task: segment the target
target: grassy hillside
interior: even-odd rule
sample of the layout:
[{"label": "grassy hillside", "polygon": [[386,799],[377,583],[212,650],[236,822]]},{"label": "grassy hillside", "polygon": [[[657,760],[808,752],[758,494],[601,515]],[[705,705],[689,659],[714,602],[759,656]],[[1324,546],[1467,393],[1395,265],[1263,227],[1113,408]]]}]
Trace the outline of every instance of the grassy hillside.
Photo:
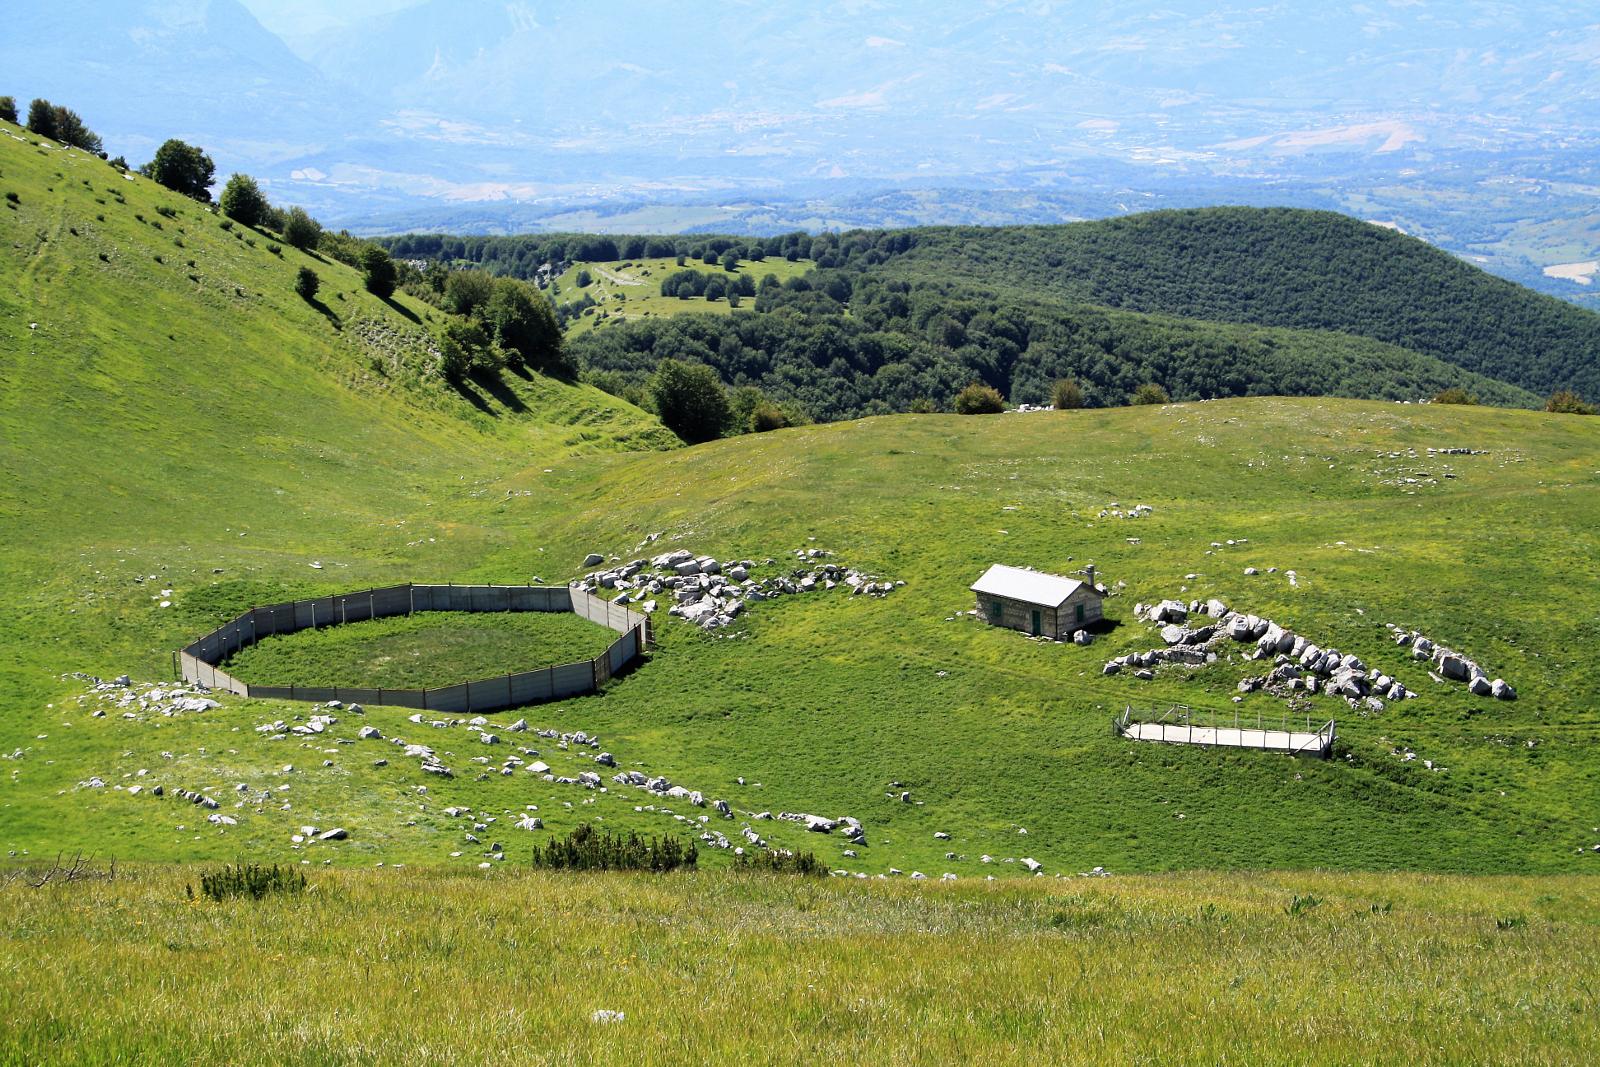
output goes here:
[{"label": "grassy hillside", "polygon": [[930,1063],[1571,1064],[1591,1061],[1600,1036],[1591,1003],[1600,885],[1588,878],[1488,879],[1378,875],[1199,875],[919,886],[705,876],[475,877],[428,871],[311,872],[312,890],[301,898],[188,905],[182,889],[193,869],[122,870],[114,883],[2,887],[0,1061],[46,1065],[161,1062],[482,1063],[516,1056],[537,1063],[589,1063],[613,1057],[619,1045],[652,1048],[665,1062],[768,1063],[814,1058],[856,1063]]},{"label": "grassy hillside", "polygon": [[[572,576],[589,550],[628,557],[674,547],[759,560],[809,546],[907,585],[882,601],[822,592],[760,604],[717,636],[662,617],[654,661],[597,697],[530,710],[531,725],[598,734],[620,763],[729,800],[740,817],[709,827],[732,836],[747,821],[772,843],[814,850],[830,865],[853,871],[1014,876],[1031,857],[1053,872],[1229,867],[1405,868],[1465,871],[1590,871],[1600,786],[1591,648],[1600,625],[1576,576],[1599,549],[1600,423],[1582,417],[1331,401],[1257,400],[994,418],[899,417],[784,431],[663,454],[611,455],[472,474],[467,485],[376,522],[335,512],[316,518],[317,572],[304,545],[241,548],[227,528],[175,529],[57,549],[5,640],[18,679],[0,750],[21,752],[4,781],[5,846],[38,853],[79,845],[158,858],[268,858],[476,866],[489,846],[440,809],[462,805],[509,823],[531,803],[556,834],[590,819],[652,833],[685,829],[634,789],[595,792],[470,766],[483,751],[461,727],[440,734],[389,708],[343,716],[322,738],[279,740],[254,730],[304,707],[228,700],[219,711],[170,717],[97,703],[66,670],[163,679],[171,647],[233,611],[268,598],[432,576],[457,580]],[[1330,763],[1144,746],[1113,738],[1109,720],[1127,704],[1159,709],[1174,701],[1227,712],[1250,665],[1231,657],[1194,675],[1102,676],[1107,658],[1161,643],[1131,607],[1169,595],[1222,598],[1388,669],[1423,697],[1372,713],[1320,695],[1298,716],[1339,718],[1342,749]],[[994,560],[1067,572],[1092,560],[1122,592],[1107,603],[1118,628],[1089,648],[1039,644],[966,618],[967,585]],[[1475,658],[1522,693],[1512,704],[1432,681],[1388,640],[1386,621],[1421,630]],[[237,827],[208,827],[192,809],[117,789],[143,780],[222,796]],[[846,840],[747,815],[766,810],[857,816],[870,844],[848,858]],[[386,742],[354,742],[362,726],[439,748],[457,777],[433,781]],[[352,838],[308,854],[289,839],[301,823],[351,826]],[[559,776],[590,768],[583,754],[534,743]],[[1283,702],[1256,692],[1237,705],[1244,715],[1282,716]],[[1111,503],[1152,505],[1144,519],[1101,517]],[[527,836],[497,831],[513,861]],[[1473,448],[1483,454],[1430,456],[1428,448]],[[49,639],[31,640],[27,624],[50,624]],[[263,801],[287,785],[289,809]]]},{"label": "grassy hillside", "polygon": [[[532,839],[502,828],[534,805],[553,834],[591,820],[652,833],[691,828],[636,789],[593,790],[512,772],[463,728],[413,724],[396,708],[347,713],[316,738],[257,731],[306,707],[227,699],[219,709],[163,715],[170,701],[90,694],[77,672],[165,681],[173,647],[252,603],[406,580],[566,581],[592,550],[624,560],[676,547],[758,561],[757,575],[774,576],[804,547],[907,585],[882,599],[819,592],[760,604],[715,636],[662,616],[654,661],[598,696],[529,711],[533,726],[598,734],[620,763],[729,801],[738,817],[701,826],[736,838],[745,821],[770,843],[813,850],[831,867],[869,874],[1019,875],[1030,858],[1049,871],[1340,867],[1502,872],[1591,870],[1600,791],[1592,648],[1600,631],[1582,575],[1600,551],[1600,420],[1511,411],[1275,399],[988,418],[896,417],[794,430],[662,453],[618,450],[662,440],[653,421],[602,394],[541,379],[480,383],[478,402],[415,370],[430,311],[372,300],[343,267],[322,263],[326,314],[291,295],[295,255],[86,157],[5,138],[0,180],[20,195],[3,219],[5,377],[0,572],[13,594],[0,626],[0,844],[30,856],[76,846],[160,860],[260,858],[477,867],[498,838],[512,863]],[[1265,692],[1231,701],[1252,666],[1231,655],[1194,675],[1102,676],[1106,659],[1160,642],[1131,612],[1135,601],[1216,596],[1389,669],[1423,698],[1373,710],[1318,696],[1295,715],[1340,718],[1340,758],[1327,763],[1138,746],[1111,736],[1113,713],[1174,702],[1271,718],[1287,708]],[[1068,572],[1092,561],[1119,590],[1107,612],[1119,625],[1090,648],[1041,645],[964,617],[970,581],[995,560]],[[1388,640],[1390,621],[1460,649],[1521,691],[1511,704],[1431,680]],[[847,857],[847,841],[753,814],[786,811],[859,817],[869,842]],[[233,825],[131,786],[147,782],[219,797]],[[528,741],[561,777],[592,767],[587,750]],[[432,744],[456,776],[435,780],[390,741]],[[303,823],[348,826],[350,837],[310,852],[290,838]],[[475,842],[449,805],[497,820]],[[1137,502],[1156,509],[1137,521],[1110,514]]]},{"label": "grassy hillside", "polygon": [[[166,570],[235,580],[246,561],[270,560],[285,573],[315,577],[309,565],[325,554],[331,572],[345,552],[384,556],[412,541],[451,536],[451,503],[482,491],[483,478],[531,463],[551,464],[587,452],[668,445],[673,439],[653,418],[596,390],[532,375],[470,380],[457,389],[430,372],[437,313],[400,295],[390,304],[366,293],[356,272],[229,223],[197,204],[83,154],[27,138],[0,123],[0,198],[0,263],[0,523],[5,541],[0,573],[18,590],[5,627],[10,641],[78,648],[73,604],[100,596],[82,580],[128,583]],[[8,655],[0,676],[13,693],[38,693],[40,679]],[[295,272],[310,265],[323,279],[318,304],[307,304],[292,291]],[[67,633],[35,633],[45,621]]]},{"label": "grassy hillside", "polygon": [[1419,240],[1336,213],[1285,209],[1221,208],[1158,212],[1057,227],[943,228],[916,231],[916,248],[886,268],[889,276],[953,279],[1064,300],[1201,319],[1342,332],[1399,346],[1544,394],[1563,387],[1600,398],[1600,315],[1501,279]]}]

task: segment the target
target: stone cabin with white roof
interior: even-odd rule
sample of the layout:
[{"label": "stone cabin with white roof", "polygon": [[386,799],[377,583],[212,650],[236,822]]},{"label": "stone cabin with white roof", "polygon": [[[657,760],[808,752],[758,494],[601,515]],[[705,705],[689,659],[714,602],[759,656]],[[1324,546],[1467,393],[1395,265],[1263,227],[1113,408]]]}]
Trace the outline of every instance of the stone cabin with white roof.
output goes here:
[{"label": "stone cabin with white roof", "polygon": [[976,596],[978,614],[990,624],[1056,640],[1069,640],[1076,633],[1098,623],[1103,617],[1103,595],[1095,588],[1093,567],[1087,569],[1084,580],[995,564],[970,588]]}]

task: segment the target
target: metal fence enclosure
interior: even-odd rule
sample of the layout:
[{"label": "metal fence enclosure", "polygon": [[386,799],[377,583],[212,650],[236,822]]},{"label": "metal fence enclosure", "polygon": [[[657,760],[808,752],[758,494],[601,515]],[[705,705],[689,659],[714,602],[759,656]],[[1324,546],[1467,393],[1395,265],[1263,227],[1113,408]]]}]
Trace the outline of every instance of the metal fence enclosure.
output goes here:
[{"label": "metal fence enclosure", "polygon": [[[637,661],[652,644],[650,619],[579,588],[527,586],[412,584],[255,607],[176,652],[178,672],[185,681],[247,697],[324,702],[334,700],[447,712],[487,712],[594,692]],[[217,665],[262,638],[304,630],[415,613],[423,611],[504,612],[571,612],[621,634],[606,650],[594,659],[428,689],[392,689],[356,686],[313,687],[252,685],[230,676]]]}]

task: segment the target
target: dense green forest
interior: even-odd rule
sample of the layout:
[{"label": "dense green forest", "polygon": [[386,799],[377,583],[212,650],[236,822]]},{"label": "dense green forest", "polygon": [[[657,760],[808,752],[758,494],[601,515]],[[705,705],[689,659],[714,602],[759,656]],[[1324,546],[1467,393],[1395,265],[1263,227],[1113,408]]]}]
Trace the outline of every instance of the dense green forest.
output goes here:
[{"label": "dense green forest", "polygon": [[[731,386],[754,386],[798,415],[823,420],[925,408],[949,409],[958,390],[977,380],[999,389],[1012,403],[1046,403],[1056,379],[1075,378],[1089,406],[1126,404],[1140,384],[1159,383],[1177,400],[1264,394],[1420,399],[1457,386],[1488,403],[1531,407],[1556,388],[1600,397],[1600,316],[1505,282],[1415,239],[1333,213],[1283,209],[1222,208],[1154,213],[1100,222],[1004,228],[934,228],[758,238],[561,235],[491,238],[414,235],[386,241],[396,255],[536,279],[568,263],[673,255],[688,267],[720,264],[728,255],[756,261],[728,279],[728,290],[759,294],[736,316],[694,314],[617,320],[569,342],[570,355],[592,382],[637,400],[658,361],[669,358],[707,363]],[[757,280],[766,257],[815,260],[817,267],[803,278]]]},{"label": "dense green forest", "polygon": [[919,230],[915,248],[885,269],[893,277],[966,279],[1006,291],[1192,318],[1343,332],[1402,346],[1542,394],[1568,387],[1590,397],[1600,396],[1600,316],[1501,279],[1419,240],[1336,213],[1287,209],[1219,208],[1160,212],[1055,227],[957,228]]}]

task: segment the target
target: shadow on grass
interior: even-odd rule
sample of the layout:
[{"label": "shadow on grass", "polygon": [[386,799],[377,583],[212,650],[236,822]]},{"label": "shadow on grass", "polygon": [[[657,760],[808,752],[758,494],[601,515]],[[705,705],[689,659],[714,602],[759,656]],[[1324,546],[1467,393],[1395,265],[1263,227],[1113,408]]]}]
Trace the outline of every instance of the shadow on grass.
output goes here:
[{"label": "shadow on grass", "polygon": [[447,379],[449,386],[481,412],[492,417],[498,417],[498,413],[492,407],[482,393],[475,389],[472,382],[464,378]]},{"label": "shadow on grass", "polygon": [[389,297],[390,298],[382,298],[384,303],[388,305],[391,309],[414,324],[420,324],[421,321],[415,313],[408,308]]},{"label": "shadow on grass", "polygon": [[471,375],[472,382],[495,399],[501,405],[514,412],[525,413],[528,409],[525,403],[509,386],[498,373],[487,371],[474,371]]},{"label": "shadow on grass", "polygon": [[327,318],[332,326],[337,331],[342,331],[342,322],[337,313],[322,301],[314,296],[305,300],[307,304]]}]

